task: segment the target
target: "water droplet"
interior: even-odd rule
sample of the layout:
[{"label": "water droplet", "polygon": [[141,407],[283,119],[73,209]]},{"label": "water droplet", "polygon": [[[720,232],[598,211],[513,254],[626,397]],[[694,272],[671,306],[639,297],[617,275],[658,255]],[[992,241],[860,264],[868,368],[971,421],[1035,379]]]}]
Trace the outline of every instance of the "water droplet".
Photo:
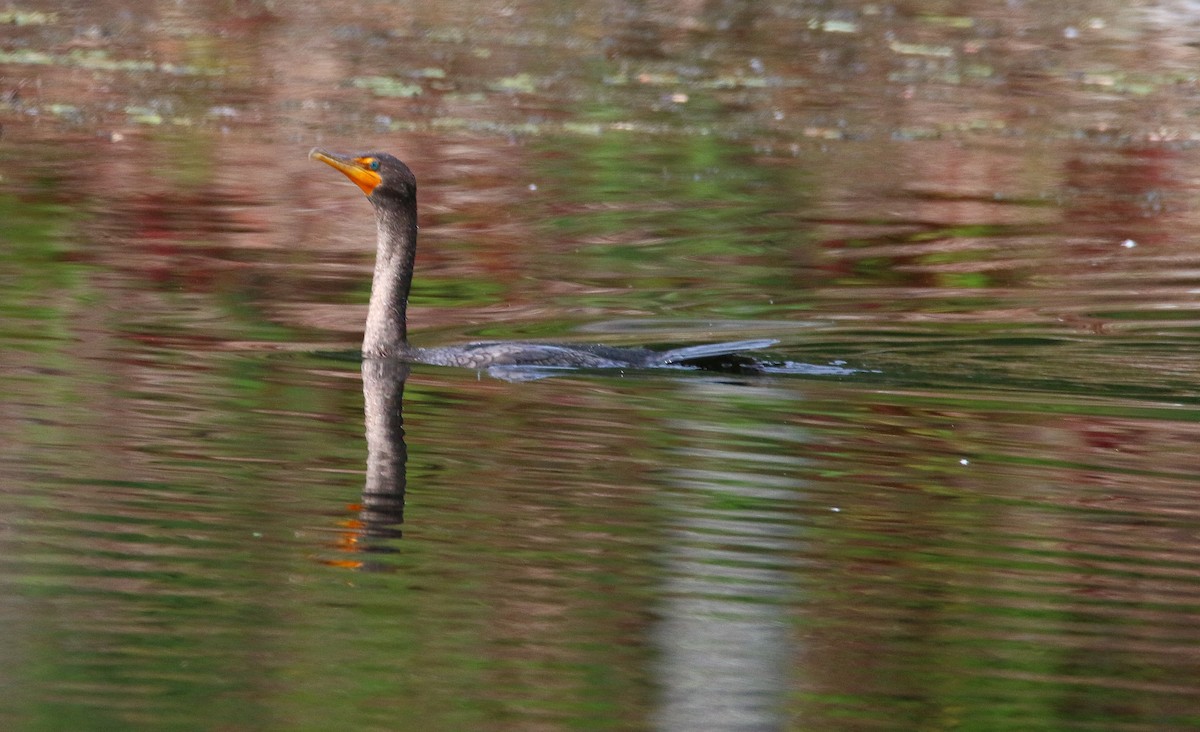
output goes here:
[{"label": "water droplet", "polygon": [[1127,239],[1122,242],[1121,246],[1125,248],[1133,248],[1137,246],[1137,242],[1131,239]]}]

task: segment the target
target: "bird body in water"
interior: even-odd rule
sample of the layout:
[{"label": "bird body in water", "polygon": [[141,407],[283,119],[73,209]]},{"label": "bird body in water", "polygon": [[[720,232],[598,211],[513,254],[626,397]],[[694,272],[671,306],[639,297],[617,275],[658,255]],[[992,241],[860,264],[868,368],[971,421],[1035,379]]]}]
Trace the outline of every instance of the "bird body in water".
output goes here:
[{"label": "bird body in water", "polygon": [[415,260],[417,230],[416,178],[408,166],[390,154],[380,152],[345,156],[314,148],[309,158],[326,163],[343,173],[364,192],[374,208],[377,227],[377,254],[362,351],[367,358],[393,357],[409,362],[480,369],[503,367],[582,368],[621,368],[686,366],[724,370],[752,370],[757,361],[738,354],[771,345],[776,341],[764,339],[711,344],[661,351],[644,348],[625,348],[600,345],[555,344],[531,342],[478,342],[447,347],[421,348],[411,346],[407,340],[406,311]]}]

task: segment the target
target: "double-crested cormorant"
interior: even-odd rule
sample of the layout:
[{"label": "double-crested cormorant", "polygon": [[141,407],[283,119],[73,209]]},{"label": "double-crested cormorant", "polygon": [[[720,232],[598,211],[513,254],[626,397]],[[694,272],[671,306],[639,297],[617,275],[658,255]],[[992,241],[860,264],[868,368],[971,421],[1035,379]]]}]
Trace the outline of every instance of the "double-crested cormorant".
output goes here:
[{"label": "double-crested cormorant", "polygon": [[360,188],[374,207],[378,233],[377,254],[362,351],[366,357],[392,357],[411,362],[482,369],[509,366],[601,368],[690,366],[723,370],[753,368],[756,362],[736,353],[771,346],[775,340],[749,340],[696,346],[664,351],[596,345],[553,344],[524,342],[480,342],[437,348],[415,348],[408,343],[406,329],[406,307],[413,273],[417,234],[416,177],[406,165],[392,155],[381,152],[342,156],[314,147],[309,156],[339,170]]}]

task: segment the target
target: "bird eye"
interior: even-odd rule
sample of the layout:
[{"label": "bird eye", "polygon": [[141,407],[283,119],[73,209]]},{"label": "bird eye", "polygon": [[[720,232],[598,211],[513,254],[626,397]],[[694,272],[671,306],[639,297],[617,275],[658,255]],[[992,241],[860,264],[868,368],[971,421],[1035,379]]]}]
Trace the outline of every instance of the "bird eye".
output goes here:
[{"label": "bird eye", "polygon": [[380,168],[380,163],[378,159],[371,159],[368,166],[371,171],[378,171]]}]

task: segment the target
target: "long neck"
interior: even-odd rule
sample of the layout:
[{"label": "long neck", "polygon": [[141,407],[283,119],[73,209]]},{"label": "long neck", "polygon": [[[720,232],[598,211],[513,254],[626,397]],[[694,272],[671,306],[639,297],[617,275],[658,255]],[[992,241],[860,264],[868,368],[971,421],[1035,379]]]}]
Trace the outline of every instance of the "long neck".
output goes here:
[{"label": "long neck", "polygon": [[363,353],[372,356],[396,355],[408,349],[406,333],[406,306],[411,284],[415,257],[417,233],[415,204],[414,200],[401,202],[397,205],[375,204],[378,232],[377,254],[368,314],[364,336]]}]

